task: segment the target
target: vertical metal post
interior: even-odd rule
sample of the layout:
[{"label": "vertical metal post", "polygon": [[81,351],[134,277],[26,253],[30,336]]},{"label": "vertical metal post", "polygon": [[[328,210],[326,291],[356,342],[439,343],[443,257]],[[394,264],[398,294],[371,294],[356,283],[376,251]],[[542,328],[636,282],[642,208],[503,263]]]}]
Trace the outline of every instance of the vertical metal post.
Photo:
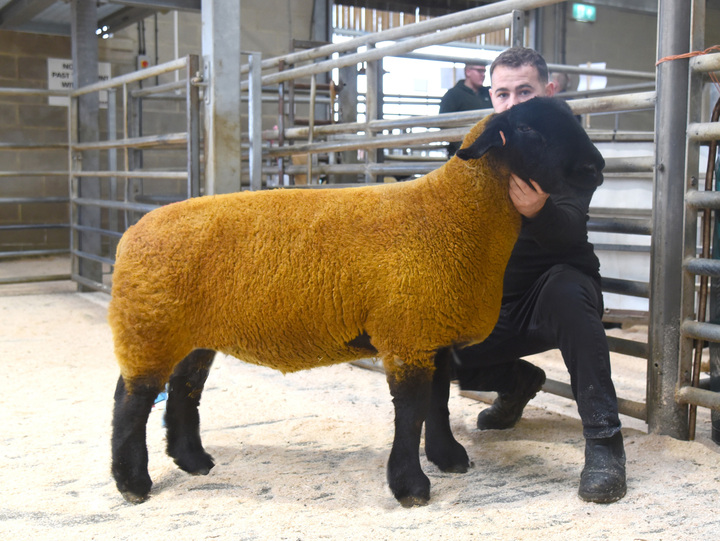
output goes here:
[{"label": "vertical metal post", "polygon": [[[117,93],[115,87],[107,90],[108,97],[107,118],[108,140],[117,140]],[[108,149],[108,169],[111,171],[117,171],[117,148]],[[118,215],[119,211],[116,209],[109,209],[109,228],[113,231],[118,231]],[[109,192],[109,199],[116,202],[118,193],[117,186],[117,177],[111,177],[109,180],[110,185]]]},{"label": "vertical metal post", "polygon": [[[683,247],[682,236],[677,233],[683,223],[685,187],[685,157],[688,91],[688,60],[679,59],[661,63],[657,68],[657,93],[655,131],[655,187],[653,201],[653,234],[651,248],[651,282],[647,403],[649,431],[686,439],[688,434],[687,407],[676,403],[674,396],[679,370],[678,362],[679,356],[681,313],[681,283],[687,288],[688,280],[682,269]],[[684,0],[658,0],[658,59],[688,52],[690,44],[691,3]]]},{"label": "vertical metal post", "polygon": [[197,85],[193,83],[199,72],[199,59],[197,55],[189,55],[186,70],[186,129],[188,134],[187,149],[187,169],[188,173],[187,188],[187,198],[196,197],[200,195],[200,133],[199,89]]},{"label": "vertical metal post", "polygon": [[[357,122],[358,92],[358,75],[357,64],[353,64],[339,69],[339,79],[341,90],[339,93],[339,103],[340,121],[344,123],[350,123]],[[358,155],[357,150],[340,152],[343,163],[358,163]],[[346,182],[350,183],[357,182],[357,175],[339,175],[335,178],[340,178],[340,182]]]},{"label": "vertical metal post", "polygon": [[[700,277],[700,289],[696,290],[696,275],[685,271],[684,276],[681,321],[688,319],[706,320],[707,311],[701,314],[700,310],[707,305],[700,297],[706,294],[708,277]],[[681,336],[680,349],[680,362],[678,378],[678,387],[697,385],[700,373],[696,373],[693,366],[696,359],[698,372],[700,368],[700,356],[702,352],[702,341]],[[701,122],[703,74],[692,71],[686,66],[689,81],[688,90],[687,122]],[[691,14],[689,50],[704,50],[705,1],[693,0]],[[697,207],[687,206],[685,210],[684,258],[697,257],[699,215]],[[686,137],[686,191],[699,189],[699,172],[700,144]],[[688,405],[688,439],[694,439],[695,432],[697,405]],[[707,209],[708,214],[703,220],[711,220]],[[705,253],[700,257],[708,257],[710,254]]]},{"label": "vertical metal post", "polygon": [[260,52],[253,52],[249,54],[249,67],[248,114],[249,146],[249,160],[250,190],[260,190],[262,186],[262,103],[261,66],[262,56]]},{"label": "vertical metal post", "polygon": [[[375,61],[368,61],[366,71],[366,132],[368,137],[372,137],[375,135],[371,130],[369,124],[371,121],[379,119],[382,115],[382,59]],[[370,165],[378,162],[379,152],[372,148],[367,148],[365,151],[365,164]],[[372,183],[376,181],[375,176],[367,172],[365,173],[366,183]],[[369,44],[368,47],[374,47],[374,44]]]},{"label": "vertical metal post", "polygon": [[[73,58],[74,85],[75,89],[98,82],[98,48],[96,32],[97,24],[97,6],[95,0],[72,0],[71,4],[72,60]],[[78,235],[78,242],[73,258],[79,257],[77,274],[81,279],[98,283],[102,282],[102,263],[78,256],[78,252],[100,255],[101,249],[100,234],[83,229]],[[79,96],[77,102],[78,128],[78,141],[83,142],[97,142],[99,138],[99,94],[95,92]],[[78,225],[87,228],[99,229],[101,220],[100,208],[94,207],[82,206],[76,209]],[[100,199],[100,186],[97,178],[82,177],[76,178],[78,197],[93,199]],[[95,151],[83,151],[82,156],[82,169],[95,171],[99,170],[99,153]],[[80,283],[79,290],[84,291],[94,290]]]},{"label": "vertical metal post", "polygon": [[241,3],[236,0],[202,0],[201,5],[202,31],[202,42],[204,78],[208,83],[205,93],[205,148],[206,156],[205,165],[206,193],[211,194],[241,191],[241,107],[238,93],[241,85],[240,24]]},{"label": "vertical metal post", "polygon": [[514,47],[520,47],[524,45],[525,12],[521,10],[512,10],[512,21],[510,38],[511,46]]},{"label": "vertical metal post", "polygon": [[[311,77],[310,99],[309,108],[309,118],[308,141],[310,145],[314,139],[314,132],[316,108],[317,88],[317,77],[314,73]],[[312,153],[308,153],[307,162],[307,184],[309,185],[313,184],[313,180],[312,176],[314,155]]]},{"label": "vertical metal post", "polygon": [[74,255],[78,245],[78,232],[77,228],[78,222],[78,213],[74,202],[78,195],[77,185],[79,180],[73,173],[80,168],[79,157],[79,153],[75,153],[74,146],[78,141],[78,97],[70,97],[68,112],[68,162],[69,180],[68,184],[69,192],[69,217],[70,227],[69,244],[71,256],[71,276],[79,275],[79,258]]}]

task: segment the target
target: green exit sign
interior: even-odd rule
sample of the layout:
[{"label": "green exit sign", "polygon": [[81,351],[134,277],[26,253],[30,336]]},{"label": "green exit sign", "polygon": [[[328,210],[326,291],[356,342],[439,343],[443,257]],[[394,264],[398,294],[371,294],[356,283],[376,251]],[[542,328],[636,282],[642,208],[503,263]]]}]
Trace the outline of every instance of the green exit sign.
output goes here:
[{"label": "green exit sign", "polygon": [[576,21],[583,22],[594,22],[596,19],[596,7],[591,5],[584,4],[578,3],[573,3],[572,8],[572,16]]}]

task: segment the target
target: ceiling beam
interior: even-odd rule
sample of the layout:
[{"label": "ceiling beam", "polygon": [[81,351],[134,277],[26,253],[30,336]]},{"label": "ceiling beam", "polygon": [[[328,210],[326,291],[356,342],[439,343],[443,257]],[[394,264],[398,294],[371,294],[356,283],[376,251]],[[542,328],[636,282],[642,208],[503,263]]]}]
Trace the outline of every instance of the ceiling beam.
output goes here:
[{"label": "ceiling beam", "polygon": [[201,0],[151,0],[147,1],[133,0],[106,0],[106,3],[111,4],[116,4],[138,8],[149,8],[155,10],[163,10],[170,11],[174,10],[185,11],[195,11],[199,12],[201,9]]},{"label": "ceiling beam", "polygon": [[30,23],[33,18],[44,11],[50,6],[56,2],[56,0],[13,0],[0,10],[0,29],[17,27]]},{"label": "ceiling beam", "polygon": [[107,26],[110,32],[115,32],[149,17],[156,13],[157,10],[153,9],[125,7],[108,16],[105,17],[98,21],[98,29]]}]

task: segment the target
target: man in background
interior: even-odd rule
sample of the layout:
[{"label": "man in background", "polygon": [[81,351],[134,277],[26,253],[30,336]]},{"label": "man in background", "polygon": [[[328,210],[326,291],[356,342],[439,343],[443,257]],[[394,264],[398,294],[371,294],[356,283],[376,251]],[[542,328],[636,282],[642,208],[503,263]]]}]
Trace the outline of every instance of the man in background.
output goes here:
[{"label": "man in background", "polygon": [[[483,86],[487,67],[485,63],[479,61],[466,63],[464,69],[465,78],[457,82],[455,86],[448,90],[441,100],[439,113],[446,113],[479,109],[492,109],[492,104],[488,87]],[[452,157],[460,147],[461,141],[448,143],[448,157]]]}]

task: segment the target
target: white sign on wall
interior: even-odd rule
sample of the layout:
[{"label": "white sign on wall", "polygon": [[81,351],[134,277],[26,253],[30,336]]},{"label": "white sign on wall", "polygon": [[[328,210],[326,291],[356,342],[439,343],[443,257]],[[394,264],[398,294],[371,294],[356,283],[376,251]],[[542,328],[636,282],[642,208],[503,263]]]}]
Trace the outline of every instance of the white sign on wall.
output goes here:
[{"label": "white sign on wall", "polygon": [[[48,90],[72,90],[74,77],[73,66],[72,60],[67,59],[47,58],[48,76]],[[111,63],[103,62],[98,63],[99,81],[108,80],[111,76]],[[49,105],[60,106],[69,106],[69,98],[60,96],[50,96],[48,101]],[[100,108],[107,108],[107,91],[99,91]]]}]

